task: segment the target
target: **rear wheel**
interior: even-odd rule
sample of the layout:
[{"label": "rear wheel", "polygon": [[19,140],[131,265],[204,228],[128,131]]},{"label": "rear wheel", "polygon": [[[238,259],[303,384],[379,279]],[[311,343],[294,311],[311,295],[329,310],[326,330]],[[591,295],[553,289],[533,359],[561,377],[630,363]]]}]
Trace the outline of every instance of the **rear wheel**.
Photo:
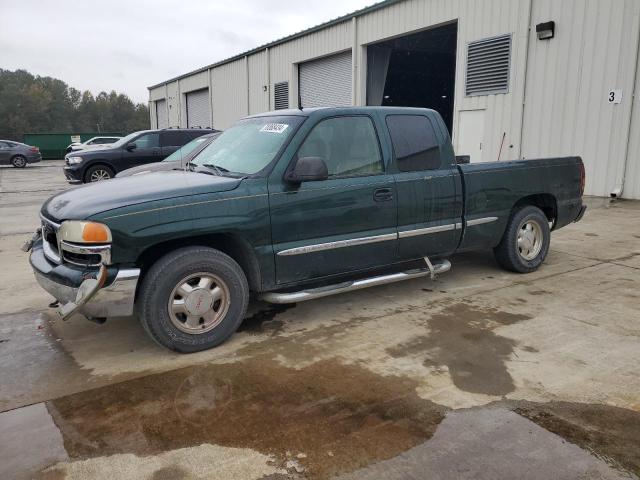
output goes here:
[{"label": "rear wheel", "polygon": [[145,277],[136,303],[141,323],[149,335],[158,343],[167,348],[184,353],[200,351],[211,348],[223,342],[233,334],[240,324],[246,312],[249,296],[248,283],[243,271],[235,261],[225,254],[215,249],[204,247],[186,247],[165,255],[153,265]]},{"label": "rear wheel", "polygon": [[548,253],[550,241],[550,231],[547,217],[539,208],[532,206],[527,206],[515,211],[510,219],[500,244],[494,250],[495,258],[502,267],[508,270],[520,273],[528,273],[536,270],[544,261]]},{"label": "rear wheel", "polygon": [[16,155],[11,159],[11,163],[14,167],[19,168],[23,168],[27,165],[27,161],[25,157],[21,155]]},{"label": "rear wheel", "polygon": [[106,166],[102,165],[95,165],[88,169],[85,175],[85,183],[89,183],[101,181],[110,179],[114,177],[114,173],[112,169]]}]

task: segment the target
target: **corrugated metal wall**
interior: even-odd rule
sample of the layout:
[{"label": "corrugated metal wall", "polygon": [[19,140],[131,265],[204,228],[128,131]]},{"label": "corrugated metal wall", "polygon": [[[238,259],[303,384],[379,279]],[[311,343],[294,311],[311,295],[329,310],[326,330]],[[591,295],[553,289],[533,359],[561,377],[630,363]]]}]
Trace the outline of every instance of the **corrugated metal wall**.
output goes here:
[{"label": "corrugated metal wall", "polygon": [[[625,196],[640,199],[640,104],[636,101],[632,111],[632,91],[637,87],[638,31],[640,24],[640,0],[404,0],[250,55],[150,90],[150,101],[168,98],[170,125],[186,125],[181,105],[185,91],[196,84],[210,88],[215,128],[226,128],[244,115],[273,109],[273,84],[283,81],[289,81],[289,106],[298,105],[298,64],[349,49],[353,52],[352,102],[363,106],[366,96],[366,45],[454,21],[458,22],[456,89],[454,105],[453,140],[456,147],[460,112],[479,109],[484,115],[483,160],[496,160],[502,144],[501,159],[576,154],[583,156],[587,169],[587,194],[608,195],[622,179],[625,161],[628,155]],[[466,97],[464,90],[466,49],[469,42],[501,34],[511,34],[513,40],[508,94]],[[556,38],[546,41],[537,40],[534,24],[549,20],[556,21]],[[623,103],[612,105],[605,100],[609,89],[623,89]],[[186,84],[191,77],[198,77],[191,86]]]},{"label": "corrugated metal wall", "polygon": [[[605,2],[594,0],[534,0],[531,25],[550,20],[556,21],[556,37],[548,41],[537,40],[535,31],[531,31],[527,76],[522,154],[527,158],[563,155],[581,155],[586,168],[586,191],[591,195],[607,196],[620,186],[625,163],[638,51],[637,46],[640,9],[638,0],[609,0]],[[621,88],[623,94],[622,103],[608,103],[608,91]]]}]

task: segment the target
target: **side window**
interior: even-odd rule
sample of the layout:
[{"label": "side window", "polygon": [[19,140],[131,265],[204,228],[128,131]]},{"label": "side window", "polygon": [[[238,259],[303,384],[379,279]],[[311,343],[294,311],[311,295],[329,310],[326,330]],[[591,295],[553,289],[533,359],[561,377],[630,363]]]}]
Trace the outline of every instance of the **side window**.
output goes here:
[{"label": "side window", "polygon": [[352,117],[340,117],[324,120],[314,127],[298,151],[297,158],[308,157],[320,157],[324,159],[328,168],[329,177],[348,176],[362,176],[375,174],[383,172],[383,165],[376,132],[370,118],[365,116],[354,116]]},{"label": "side window", "polygon": [[397,165],[400,171],[405,172],[440,169],[441,165],[439,143],[434,130],[427,117],[415,115],[392,115],[385,117],[392,141]]},{"label": "side window", "polygon": [[168,130],[162,132],[162,147],[173,146],[182,146],[190,140],[186,132],[174,130],[174,131]]},{"label": "side window", "polygon": [[144,134],[136,139],[134,143],[137,145],[137,148],[150,148],[159,147],[160,144],[159,139],[159,133],[147,133],[149,134]]},{"label": "side window", "polygon": [[5,149],[9,149],[10,147],[11,146],[7,143],[0,141],[0,150]]}]

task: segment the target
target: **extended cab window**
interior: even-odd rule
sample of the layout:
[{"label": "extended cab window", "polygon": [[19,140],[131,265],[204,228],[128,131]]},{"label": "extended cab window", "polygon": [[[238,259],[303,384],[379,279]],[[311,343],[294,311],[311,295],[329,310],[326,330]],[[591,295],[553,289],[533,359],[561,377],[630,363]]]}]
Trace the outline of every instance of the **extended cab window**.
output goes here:
[{"label": "extended cab window", "polygon": [[402,172],[418,171],[438,169],[442,166],[438,139],[430,122],[426,117],[417,115],[391,115],[386,117],[386,122],[389,130],[393,145],[397,167]]},{"label": "extended cab window", "polygon": [[159,137],[159,133],[147,133],[149,134],[144,134],[137,138],[134,142],[138,149],[160,147]]},{"label": "extended cab window", "polygon": [[330,177],[343,176],[360,176],[376,174],[384,171],[376,131],[370,118],[365,116],[353,116],[332,118],[324,120],[314,127],[298,151],[297,158],[310,157],[321,157],[326,163]]}]

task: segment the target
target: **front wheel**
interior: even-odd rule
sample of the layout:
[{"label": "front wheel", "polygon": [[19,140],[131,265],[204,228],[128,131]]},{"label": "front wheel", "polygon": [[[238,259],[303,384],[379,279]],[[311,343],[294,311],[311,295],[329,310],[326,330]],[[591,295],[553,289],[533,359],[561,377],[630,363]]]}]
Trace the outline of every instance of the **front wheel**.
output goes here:
[{"label": "front wheel", "polygon": [[240,267],[232,258],[217,250],[205,247],[187,247],[175,251],[164,256],[154,264],[144,278],[136,304],[141,323],[147,332],[156,342],[165,347],[183,353],[195,352],[211,348],[223,342],[233,334],[242,321],[246,312],[249,296],[249,290],[246,277]]},{"label": "front wheel", "polygon": [[114,172],[108,167],[101,165],[95,165],[88,169],[85,175],[85,183],[91,183],[110,179],[114,177]]},{"label": "front wheel", "polygon": [[504,269],[520,273],[527,273],[537,270],[546,258],[549,249],[550,239],[550,230],[547,217],[539,208],[532,206],[526,206],[514,212],[510,219],[500,244],[494,250],[495,258]]}]

